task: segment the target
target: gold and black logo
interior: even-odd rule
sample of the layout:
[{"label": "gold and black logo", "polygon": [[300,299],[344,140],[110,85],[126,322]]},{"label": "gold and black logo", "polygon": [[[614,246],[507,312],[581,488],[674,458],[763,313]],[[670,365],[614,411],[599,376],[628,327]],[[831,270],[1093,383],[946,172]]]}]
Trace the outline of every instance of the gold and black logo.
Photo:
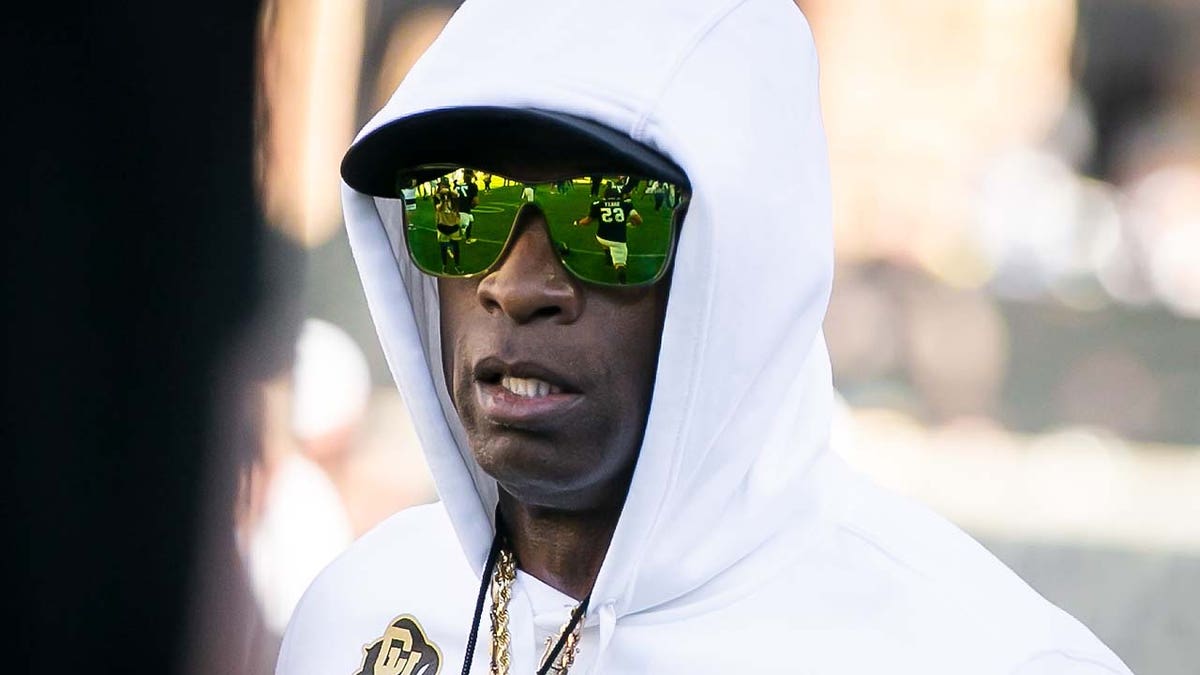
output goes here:
[{"label": "gold and black logo", "polygon": [[428,638],[416,618],[410,615],[401,615],[392,621],[381,638],[371,644],[365,645],[362,665],[355,675],[438,675],[442,660],[441,652]]}]

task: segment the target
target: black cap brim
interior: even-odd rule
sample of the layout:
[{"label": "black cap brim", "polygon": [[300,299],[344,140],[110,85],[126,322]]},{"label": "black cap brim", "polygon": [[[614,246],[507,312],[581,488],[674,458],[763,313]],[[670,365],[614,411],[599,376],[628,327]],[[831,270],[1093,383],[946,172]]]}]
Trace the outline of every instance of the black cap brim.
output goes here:
[{"label": "black cap brim", "polygon": [[525,182],[545,182],[568,176],[585,176],[599,173],[638,176],[670,182],[687,190],[689,186],[686,174],[665,155],[595,121],[551,111],[484,106],[448,108],[429,111],[397,119],[370,132],[351,147],[343,159],[340,170],[344,181],[353,189],[372,196],[395,198],[399,179],[427,180],[438,174],[415,170],[421,166],[464,167],[487,171]]}]

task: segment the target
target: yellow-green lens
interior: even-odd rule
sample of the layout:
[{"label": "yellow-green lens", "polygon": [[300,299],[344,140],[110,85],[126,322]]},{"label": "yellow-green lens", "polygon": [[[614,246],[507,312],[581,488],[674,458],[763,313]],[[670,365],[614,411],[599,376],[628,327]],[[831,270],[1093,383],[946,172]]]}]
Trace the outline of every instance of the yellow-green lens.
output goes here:
[{"label": "yellow-green lens", "polygon": [[496,265],[509,239],[518,212],[525,204],[535,204],[545,216],[546,224],[560,261],[574,275],[585,282],[610,285],[637,285],[651,283],[661,277],[669,259],[673,238],[673,214],[683,197],[679,188],[659,181],[611,175],[589,176],[537,184],[525,183],[478,170],[456,169],[423,181],[411,180],[398,186],[405,201],[407,250],[416,266],[424,272],[439,276],[468,276],[485,272]]}]

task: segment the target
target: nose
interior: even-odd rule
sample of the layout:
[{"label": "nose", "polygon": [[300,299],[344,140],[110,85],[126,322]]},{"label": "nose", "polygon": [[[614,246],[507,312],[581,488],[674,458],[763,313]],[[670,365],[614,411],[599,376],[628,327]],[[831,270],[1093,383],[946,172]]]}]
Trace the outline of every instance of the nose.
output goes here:
[{"label": "nose", "polygon": [[539,212],[525,216],[518,215],[513,238],[498,267],[486,276],[477,287],[477,296],[482,306],[490,313],[501,312],[519,325],[544,320],[560,324],[569,324],[577,319],[582,309],[582,291],[577,282],[563,267],[557,256],[544,216]]}]

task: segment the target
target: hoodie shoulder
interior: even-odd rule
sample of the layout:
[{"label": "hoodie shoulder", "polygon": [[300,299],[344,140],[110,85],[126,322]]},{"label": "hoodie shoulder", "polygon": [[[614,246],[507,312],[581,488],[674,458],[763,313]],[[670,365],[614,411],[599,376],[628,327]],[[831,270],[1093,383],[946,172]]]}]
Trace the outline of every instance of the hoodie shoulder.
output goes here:
[{"label": "hoodie shoulder", "polygon": [[432,504],[403,510],[362,536],[322,572],[304,594],[285,632],[276,669],[277,675],[356,673],[370,647],[399,616],[407,615],[416,618],[433,644],[461,639],[462,626],[469,623],[477,579],[467,563],[442,504]]},{"label": "hoodie shoulder", "polygon": [[884,609],[906,618],[908,639],[921,635],[927,643],[915,651],[933,653],[955,667],[980,667],[986,661],[986,671],[1017,675],[1040,675],[1044,673],[1129,674],[1129,670],[1086,626],[1044,598],[973,538],[926,507],[861,480],[856,483],[854,503],[838,525],[839,547],[866,573],[886,581],[878,588],[885,589]]}]

